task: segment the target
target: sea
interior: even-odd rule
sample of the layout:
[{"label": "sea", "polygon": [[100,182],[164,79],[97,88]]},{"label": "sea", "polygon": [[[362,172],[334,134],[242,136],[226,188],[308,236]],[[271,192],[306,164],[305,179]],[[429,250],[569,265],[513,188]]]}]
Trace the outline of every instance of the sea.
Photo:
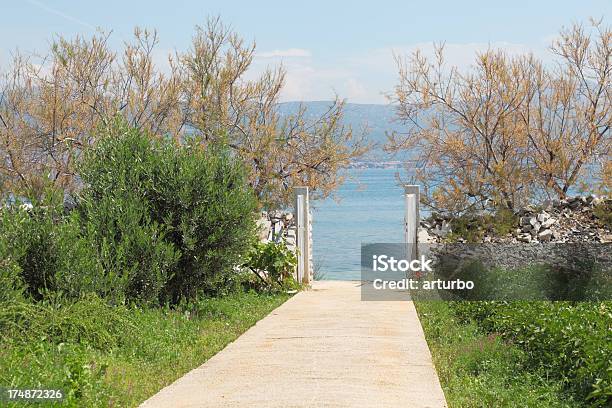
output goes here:
[{"label": "sea", "polygon": [[335,196],[322,200],[315,200],[311,202],[313,217],[313,260],[316,273],[315,278],[333,280],[360,280],[360,249],[362,243],[400,243],[404,241],[403,225],[404,221],[404,188],[399,178],[404,170],[392,168],[367,168],[365,169],[350,169],[347,180],[336,192]]}]

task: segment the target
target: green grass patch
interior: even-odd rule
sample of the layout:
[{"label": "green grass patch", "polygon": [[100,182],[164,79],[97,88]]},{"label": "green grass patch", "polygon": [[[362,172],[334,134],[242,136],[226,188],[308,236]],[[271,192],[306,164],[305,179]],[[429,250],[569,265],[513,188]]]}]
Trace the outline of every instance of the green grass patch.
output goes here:
[{"label": "green grass patch", "polygon": [[[287,294],[267,294],[251,292],[233,294],[220,298],[203,299],[175,309],[110,306],[95,296],[72,302],[64,302],[59,299],[36,304],[24,302],[1,305],[0,310],[0,386],[19,388],[57,387],[65,391],[66,399],[60,406],[81,407],[124,407],[135,406],[182,375],[206,361],[288,298]],[[47,406],[52,404],[31,403],[32,406]],[[29,405],[20,402],[13,405],[21,407]]]},{"label": "green grass patch", "polygon": [[523,301],[501,302],[458,302],[451,304],[456,316],[465,321],[475,321],[481,329],[487,333],[496,333],[506,341],[518,345],[526,354],[525,367],[530,370],[540,370],[549,378],[562,382],[565,389],[587,405],[594,407],[608,407],[612,405],[612,302],[561,302],[539,301],[531,302]]},{"label": "green grass patch", "polygon": [[487,333],[472,319],[459,318],[451,306],[452,302],[436,301],[415,302],[426,337],[448,403],[450,408],[493,407],[580,407],[585,405],[565,390],[563,380],[548,377],[545,370],[530,366],[530,359],[528,353],[518,345],[505,341],[503,337],[496,333]]}]

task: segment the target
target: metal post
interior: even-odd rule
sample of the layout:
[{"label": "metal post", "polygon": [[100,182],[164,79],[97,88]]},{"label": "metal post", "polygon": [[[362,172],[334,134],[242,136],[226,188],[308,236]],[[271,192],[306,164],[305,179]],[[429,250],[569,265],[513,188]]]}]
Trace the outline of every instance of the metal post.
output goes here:
[{"label": "metal post", "polygon": [[405,238],[407,246],[408,255],[413,258],[416,258],[418,254],[418,230],[420,222],[419,206],[420,200],[420,193],[418,185],[404,185],[405,203]]},{"label": "metal post", "polygon": [[310,215],[309,206],[308,187],[294,187],[295,197],[295,217],[297,225],[297,236],[298,260],[297,281],[308,285],[311,282],[310,259],[310,221],[309,219]]}]

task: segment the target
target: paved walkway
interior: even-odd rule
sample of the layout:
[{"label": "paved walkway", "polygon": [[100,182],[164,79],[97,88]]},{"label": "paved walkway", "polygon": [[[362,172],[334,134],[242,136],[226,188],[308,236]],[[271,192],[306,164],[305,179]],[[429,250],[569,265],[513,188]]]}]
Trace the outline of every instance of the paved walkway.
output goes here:
[{"label": "paved walkway", "polygon": [[314,284],[312,290],[301,292],[289,300],[200,367],[193,370],[143,403],[142,407],[420,407],[447,407],[414,306],[410,301],[360,301],[360,282],[338,281],[319,281]]}]

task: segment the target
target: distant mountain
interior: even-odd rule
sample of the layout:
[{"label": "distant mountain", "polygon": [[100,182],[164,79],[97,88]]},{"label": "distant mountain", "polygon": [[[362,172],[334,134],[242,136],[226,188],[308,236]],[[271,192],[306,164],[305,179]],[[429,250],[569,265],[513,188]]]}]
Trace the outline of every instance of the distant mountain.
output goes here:
[{"label": "distant mountain", "polygon": [[[350,125],[357,133],[363,129],[367,130],[367,139],[376,146],[366,159],[376,161],[402,160],[402,157],[392,156],[382,151],[382,147],[387,141],[386,133],[394,131],[402,132],[406,128],[395,120],[395,107],[392,105],[364,104],[347,103],[345,107],[343,120],[346,125]],[[306,117],[313,119],[319,117],[327,111],[332,103],[331,101],[310,101],[308,102],[287,102],[279,104],[279,112],[283,115],[290,115],[296,113],[301,105],[306,108]]]}]

